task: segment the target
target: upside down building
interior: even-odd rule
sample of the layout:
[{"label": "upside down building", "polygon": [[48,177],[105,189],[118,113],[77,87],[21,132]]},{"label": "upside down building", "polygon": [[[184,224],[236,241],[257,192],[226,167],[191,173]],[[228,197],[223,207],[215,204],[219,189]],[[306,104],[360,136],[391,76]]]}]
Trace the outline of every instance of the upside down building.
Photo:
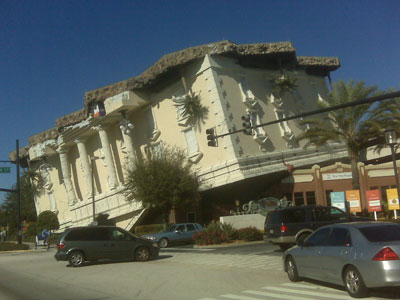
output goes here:
[{"label": "upside down building", "polygon": [[[144,160],[148,154],[160,152],[163,145],[173,145],[185,150],[189,161],[193,164],[203,182],[200,208],[171,214],[172,221],[195,221],[210,219],[226,207],[233,206],[236,200],[248,201],[268,193],[278,178],[287,175],[289,164],[299,168],[320,164],[327,165],[347,156],[343,145],[336,144],[320,149],[313,147],[304,149],[295,137],[307,129],[296,119],[253,129],[252,135],[237,133],[218,139],[218,147],[207,146],[205,128],[215,128],[218,135],[242,129],[242,116],[248,115],[252,126],[317,109],[317,102],[327,97],[329,73],[340,67],[339,59],[332,57],[310,57],[298,56],[291,42],[249,44],[238,45],[228,40],[190,48],[165,55],[140,75],[85,93],[82,110],[62,116],[55,121],[55,127],[31,137],[23,155],[27,159],[30,169],[39,171],[44,181],[43,188],[35,198],[37,214],[47,209],[57,213],[61,228],[90,224],[92,220],[92,205],[94,200],[96,213],[105,213],[120,226],[129,230],[140,221],[148,209],[143,207],[140,201],[126,201],[124,194],[127,168],[136,160]],[[194,96],[198,97],[208,112],[202,123],[194,124],[185,109],[185,101]],[[275,93],[277,84],[290,78],[296,83],[289,92]]]}]

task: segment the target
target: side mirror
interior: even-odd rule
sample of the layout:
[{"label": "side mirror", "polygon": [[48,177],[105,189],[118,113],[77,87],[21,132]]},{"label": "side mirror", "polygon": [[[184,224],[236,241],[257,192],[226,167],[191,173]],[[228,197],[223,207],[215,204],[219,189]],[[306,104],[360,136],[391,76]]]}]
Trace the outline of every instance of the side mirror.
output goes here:
[{"label": "side mirror", "polygon": [[181,232],[177,230],[175,230],[175,231],[173,232],[177,234]]}]

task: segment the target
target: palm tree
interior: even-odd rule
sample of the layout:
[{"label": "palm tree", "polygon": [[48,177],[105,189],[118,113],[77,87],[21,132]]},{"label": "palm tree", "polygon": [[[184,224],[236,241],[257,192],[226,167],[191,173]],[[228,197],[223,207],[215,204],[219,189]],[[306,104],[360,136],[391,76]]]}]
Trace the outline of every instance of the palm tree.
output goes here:
[{"label": "palm tree", "polygon": [[[314,145],[318,147],[334,142],[345,143],[351,164],[353,181],[352,181],[354,189],[359,189],[359,177],[357,165],[360,156],[360,152],[368,147],[371,139],[376,137],[374,130],[377,126],[374,126],[376,115],[370,111],[371,104],[365,104],[332,111],[321,118],[311,118],[301,121],[301,125],[308,125],[308,130],[298,136],[298,140],[308,140],[305,146]],[[325,108],[347,103],[373,96],[377,90],[377,86],[367,87],[364,82],[360,82],[356,83],[352,80],[347,83],[340,81],[335,84],[333,92],[329,94],[326,100],[319,101],[318,105],[322,108]]]},{"label": "palm tree", "polygon": [[[395,130],[398,138],[400,135],[400,97],[399,97],[381,101],[374,112],[376,121],[370,126],[375,126],[374,130],[382,132],[380,136],[381,139],[384,139],[384,135],[383,133],[385,129],[391,128]],[[391,93],[395,92],[394,89],[389,89],[390,94]],[[378,149],[380,150],[384,145],[379,145]],[[397,149],[400,145],[400,144],[397,144]],[[399,88],[400,91],[400,85]]]}]

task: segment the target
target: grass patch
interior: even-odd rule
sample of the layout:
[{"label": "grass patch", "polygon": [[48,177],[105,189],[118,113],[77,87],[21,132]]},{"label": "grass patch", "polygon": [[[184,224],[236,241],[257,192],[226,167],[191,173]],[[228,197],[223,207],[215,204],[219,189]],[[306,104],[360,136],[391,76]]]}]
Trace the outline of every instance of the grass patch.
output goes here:
[{"label": "grass patch", "polygon": [[0,245],[0,251],[6,251],[23,250],[27,250],[29,249],[29,245],[27,244],[20,244],[9,242],[1,242]]}]

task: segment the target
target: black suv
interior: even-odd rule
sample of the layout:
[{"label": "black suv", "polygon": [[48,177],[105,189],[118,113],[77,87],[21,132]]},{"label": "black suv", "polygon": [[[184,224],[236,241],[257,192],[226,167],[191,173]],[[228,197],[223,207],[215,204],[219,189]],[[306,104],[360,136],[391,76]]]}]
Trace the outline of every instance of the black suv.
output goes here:
[{"label": "black suv", "polygon": [[291,206],[286,208],[278,209],[269,212],[266,218],[264,229],[264,241],[279,245],[282,250],[285,250],[293,245],[300,240],[304,240],[308,235],[320,227],[335,223],[369,220],[371,219],[356,217],[348,214],[336,207],[332,207],[309,205],[311,206]]},{"label": "black suv", "polygon": [[157,257],[159,253],[158,245],[147,240],[136,236],[118,227],[112,226],[89,226],[87,227],[79,227],[68,229],[60,236],[57,244],[58,250],[54,257],[58,261],[68,261],[74,267],[80,266],[86,261],[93,261],[105,259],[134,259],[138,261],[146,261],[152,257]]}]

